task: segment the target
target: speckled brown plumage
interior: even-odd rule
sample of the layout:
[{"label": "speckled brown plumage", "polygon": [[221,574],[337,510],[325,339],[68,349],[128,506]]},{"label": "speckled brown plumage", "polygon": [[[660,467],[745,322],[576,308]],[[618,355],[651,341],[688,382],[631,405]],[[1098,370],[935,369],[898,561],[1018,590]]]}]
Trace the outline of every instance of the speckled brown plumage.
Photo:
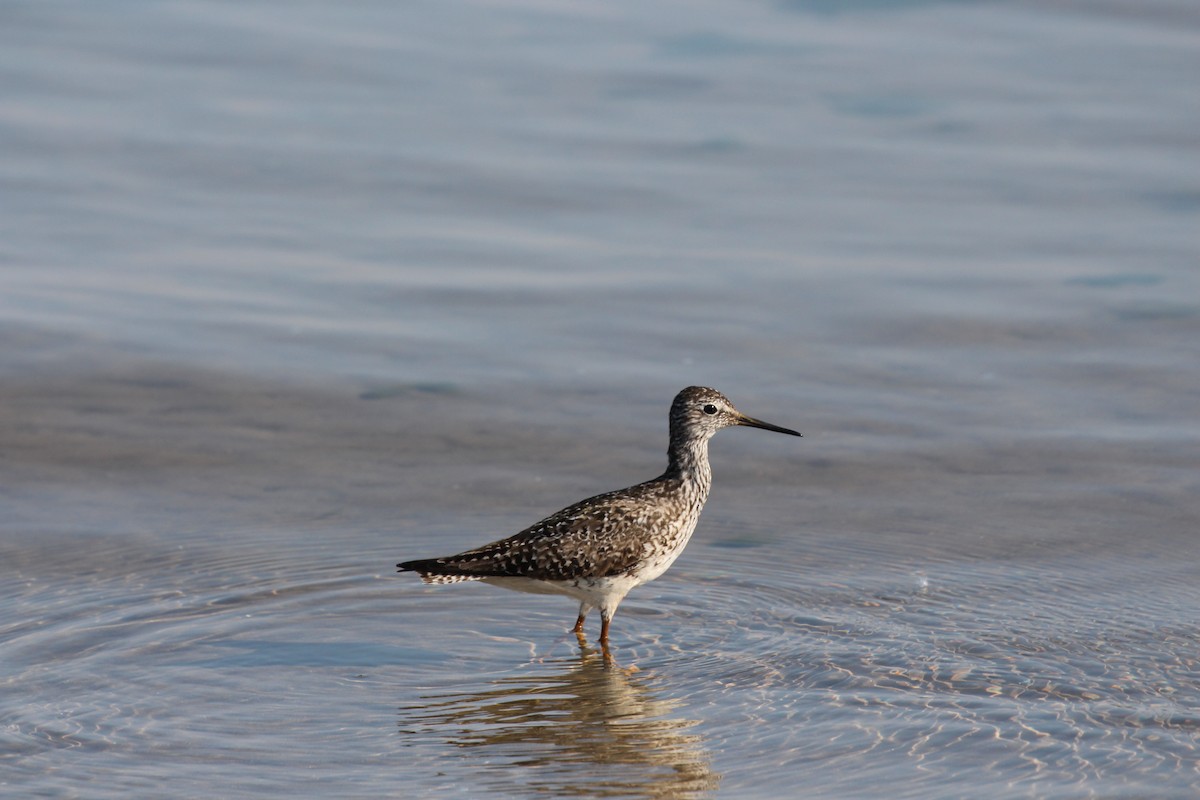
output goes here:
[{"label": "speckled brown plumage", "polygon": [[580,633],[587,610],[599,606],[602,616],[601,643],[607,645],[609,622],[627,591],[659,576],[683,550],[695,527],[712,485],[706,445],[718,429],[734,425],[746,425],[798,436],[797,432],[741,415],[721,393],[705,387],[689,387],[678,394],[671,405],[668,469],[658,478],[621,490],[605,493],[573,504],[513,536],[451,556],[398,563],[399,571],[416,571],[425,582],[435,584],[480,580],[518,591],[565,594],[581,601],[575,630]]}]

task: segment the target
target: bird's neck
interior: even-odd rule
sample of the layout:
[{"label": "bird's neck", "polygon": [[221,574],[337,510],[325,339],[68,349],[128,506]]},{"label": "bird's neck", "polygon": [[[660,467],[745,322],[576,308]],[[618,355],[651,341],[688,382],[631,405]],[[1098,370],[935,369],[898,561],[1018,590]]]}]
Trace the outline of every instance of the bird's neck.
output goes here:
[{"label": "bird's neck", "polygon": [[708,439],[677,439],[673,437],[668,452],[669,461],[666,476],[680,481],[698,494],[702,501],[706,498],[711,487],[712,475],[708,457]]}]

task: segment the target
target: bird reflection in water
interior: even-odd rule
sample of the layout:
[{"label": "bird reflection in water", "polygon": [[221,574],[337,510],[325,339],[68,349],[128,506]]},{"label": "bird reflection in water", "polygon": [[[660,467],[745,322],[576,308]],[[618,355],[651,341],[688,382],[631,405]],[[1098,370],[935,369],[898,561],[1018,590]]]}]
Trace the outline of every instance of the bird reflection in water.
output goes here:
[{"label": "bird reflection in water", "polygon": [[647,674],[631,674],[586,646],[578,658],[539,665],[558,669],[533,675],[509,676],[493,681],[483,690],[422,698],[418,705],[401,711],[401,733],[443,737],[462,754],[471,753],[474,764],[463,765],[472,772],[472,781],[498,792],[571,796],[655,798],[694,798],[715,789],[720,781],[699,734],[688,731],[698,723],[669,716],[680,702],[654,697]]}]

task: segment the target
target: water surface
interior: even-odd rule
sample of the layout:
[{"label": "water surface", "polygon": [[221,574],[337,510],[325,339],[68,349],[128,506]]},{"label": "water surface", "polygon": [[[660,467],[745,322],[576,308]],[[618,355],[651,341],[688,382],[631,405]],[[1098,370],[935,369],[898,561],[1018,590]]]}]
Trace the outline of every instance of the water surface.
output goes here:
[{"label": "water surface", "polygon": [[[1200,659],[1195,626],[1200,610],[1200,423],[1199,141],[1194,89],[1200,17],[1188,2],[1046,3],[356,4],[12,4],[0,31],[0,502],[0,787],[13,796],[90,797],[528,797],[1192,797],[1200,783]],[[696,382],[724,390],[744,412],[805,432],[803,441],[741,429],[713,441],[715,489],[693,542],[669,573],[627,598],[614,625],[615,665],[568,635],[574,604],[479,586],[424,587],[391,565],[498,539],[579,498],[654,476],[664,463],[667,406],[676,390]]]}]

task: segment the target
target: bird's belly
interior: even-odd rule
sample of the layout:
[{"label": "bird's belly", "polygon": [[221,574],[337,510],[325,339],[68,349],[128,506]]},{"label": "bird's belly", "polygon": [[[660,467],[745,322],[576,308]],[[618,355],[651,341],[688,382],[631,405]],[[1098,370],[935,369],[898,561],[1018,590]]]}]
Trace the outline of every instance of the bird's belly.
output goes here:
[{"label": "bird's belly", "polygon": [[537,594],[568,594],[566,582],[540,580],[523,577],[498,576],[481,578],[482,582],[509,590]]},{"label": "bird's belly", "polygon": [[586,577],[567,580],[539,580],[517,577],[485,577],[482,581],[501,588],[528,593],[566,595],[594,607],[606,607],[613,597],[621,598],[631,589],[644,581],[639,574],[630,573],[619,575],[600,577]]}]

